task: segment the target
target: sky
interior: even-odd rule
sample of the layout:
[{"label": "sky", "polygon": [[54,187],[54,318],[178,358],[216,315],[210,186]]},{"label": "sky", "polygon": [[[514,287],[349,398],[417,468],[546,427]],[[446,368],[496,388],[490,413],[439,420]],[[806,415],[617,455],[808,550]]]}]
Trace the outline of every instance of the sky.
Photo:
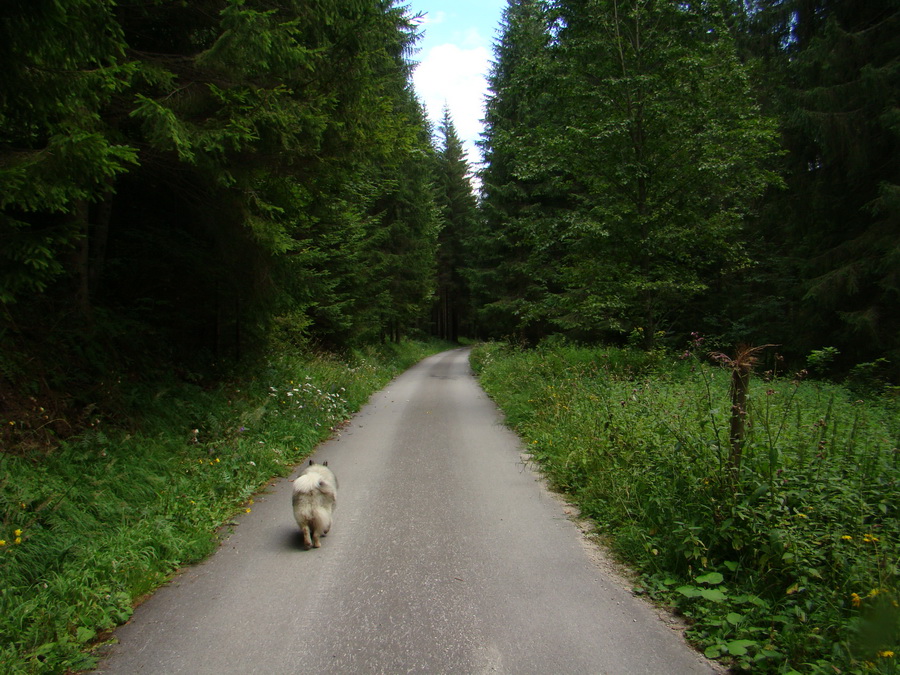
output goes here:
[{"label": "sky", "polygon": [[475,165],[480,162],[480,154],[475,144],[482,130],[483,106],[487,88],[486,78],[493,55],[493,45],[498,35],[502,14],[508,0],[405,0],[409,14],[423,13],[419,31],[425,33],[417,45],[419,51],[412,60],[419,62],[413,77],[415,88],[436,128],[440,121],[445,103],[449,106],[452,118],[458,133],[465,146],[470,164]]}]

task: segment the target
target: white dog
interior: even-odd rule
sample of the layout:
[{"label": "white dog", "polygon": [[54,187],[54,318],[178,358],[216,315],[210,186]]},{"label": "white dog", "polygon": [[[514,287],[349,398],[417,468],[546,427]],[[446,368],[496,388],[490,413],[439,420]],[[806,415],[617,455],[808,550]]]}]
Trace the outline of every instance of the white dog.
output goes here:
[{"label": "white dog", "polygon": [[295,518],[302,532],[306,547],[320,547],[320,536],[328,533],[332,524],[332,511],[336,504],[337,481],[333,473],[327,466],[327,461],[320,465],[310,460],[310,464],[293,483],[292,504]]}]

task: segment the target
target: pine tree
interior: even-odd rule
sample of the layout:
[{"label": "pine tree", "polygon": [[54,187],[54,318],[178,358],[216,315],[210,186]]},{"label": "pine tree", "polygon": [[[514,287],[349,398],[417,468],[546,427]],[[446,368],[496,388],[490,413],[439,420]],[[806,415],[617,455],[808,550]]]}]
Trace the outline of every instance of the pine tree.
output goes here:
[{"label": "pine tree", "polygon": [[605,331],[627,332],[640,329],[646,346],[652,346],[655,334],[724,270],[745,262],[740,226],[752,202],[774,178],[763,163],[774,149],[774,126],[761,116],[750,94],[747,72],[739,61],[724,18],[708,5],[614,0],[591,2],[575,0],[557,2],[559,33],[556,51],[561,89],[556,127],[559,135],[544,149],[558,168],[571,171],[571,198],[576,205],[562,234],[569,248],[560,268],[559,326],[585,335]]},{"label": "pine tree", "polygon": [[106,198],[113,178],[127,169],[135,162],[135,149],[112,134],[101,114],[111,98],[128,86],[135,65],[125,57],[124,37],[114,17],[114,3],[107,0],[74,0],[68,3],[44,3],[6,2],[0,8],[0,122],[0,272],[0,303],[8,304],[31,294],[41,293],[68,269],[78,277],[71,295],[84,314],[87,310],[87,248],[89,211]]},{"label": "pine tree", "polygon": [[477,203],[470,180],[471,171],[464,148],[453,123],[449,110],[445,107],[442,121],[439,128],[441,143],[438,153],[436,171],[437,203],[441,211],[441,226],[438,240],[436,301],[433,313],[434,330],[439,337],[456,342],[462,333],[473,330],[470,295],[462,270],[467,266],[468,255],[467,244],[470,240],[477,216]]},{"label": "pine tree", "polygon": [[830,345],[839,347],[851,363],[888,353],[896,368],[900,366],[900,319],[896,310],[900,289],[900,132],[897,111],[900,101],[900,8],[895,1],[824,3],[816,11],[816,22],[797,38],[801,43],[792,61],[793,88],[786,101],[794,110],[787,123],[793,162],[790,180],[795,200],[804,206],[797,210],[792,239],[796,242],[805,294],[801,306],[810,346],[819,348],[822,333],[829,334]]},{"label": "pine tree", "polygon": [[785,150],[782,166],[788,189],[770,193],[752,237],[765,253],[766,267],[757,272],[746,304],[756,308],[752,325],[758,340],[784,343],[783,350],[800,357],[825,346],[839,347],[845,366],[890,354],[895,367],[900,361],[900,326],[893,308],[900,289],[897,282],[898,200],[898,128],[894,119],[898,98],[898,26],[900,11],[896,2],[824,2],[817,0],[763,0],[747,4],[740,16],[744,53],[757,62],[758,92],[768,109],[779,118]]},{"label": "pine tree", "polygon": [[551,38],[546,7],[537,0],[511,0],[504,13],[500,39],[495,48],[485,115],[485,134],[481,144],[486,165],[481,174],[482,184],[481,216],[474,233],[472,269],[468,272],[483,332],[494,337],[517,335],[538,338],[545,330],[541,301],[546,295],[554,246],[535,240],[536,222],[553,219],[554,207],[565,200],[554,177],[542,164],[524,164],[529,149],[540,145],[542,138],[535,131],[545,123],[548,112],[553,106],[554,82],[548,60]]},{"label": "pine tree", "polygon": [[[406,11],[395,2],[203,0],[188,3],[82,0],[70,3],[39,3],[37,10],[14,1],[0,8],[1,51],[9,66],[0,76],[0,183],[2,190],[0,301],[28,300],[16,310],[18,325],[34,322],[75,300],[86,317],[97,303],[107,324],[139,325],[176,351],[239,355],[243,346],[263,338],[272,320],[298,338],[335,346],[375,339],[387,330],[396,336],[417,323],[434,284],[435,208],[430,181],[432,154],[427,127],[410,89],[408,51],[416,36]],[[369,293],[377,283],[385,289],[374,306]],[[23,324],[24,313],[45,302],[51,311],[34,311]]]}]

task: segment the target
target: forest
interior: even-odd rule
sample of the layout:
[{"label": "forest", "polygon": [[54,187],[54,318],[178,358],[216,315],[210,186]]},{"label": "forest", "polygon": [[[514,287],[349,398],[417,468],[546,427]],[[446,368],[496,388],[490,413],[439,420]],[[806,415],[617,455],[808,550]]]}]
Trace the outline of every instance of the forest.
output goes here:
[{"label": "forest", "polygon": [[896,382],[900,325],[897,311],[900,228],[898,128],[898,4],[894,1],[777,0],[701,2],[512,0],[505,11],[489,81],[478,195],[469,180],[476,159],[466,157],[449,115],[433,130],[410,82],[418,28],[410,8],[392,0],[320,0],[316,2],[75,0],[69,3],[8,1],[0,11],[0,284],[3,397],[9,406],[22,389],[53,391],[72,381],[87,389],[112,371],[143,375],[159,366],[197,369],[259,353],[273,333],[299,346],[336,350],[414,335],[512,339],[532,344],[554,334],[578,341],[676,346],[698,331],[724,345],[772,343],[797,363],[816,351],[830,374]]},{"label": "forest", "polygon": [[721,345],[776,343],[799,363],[811,351],[828,349],[840,373],[856,368],[896,381],[898,349],[898,248],[900,229],[898,174],[898,3],[771,0],[736,2],[510,2],[496,54],[487,109],[481,218],[471,240],[490,254],[472,269],[471,285],[479,328],[495,335],[517,333],[532,342],[559,332],[585,342],[620,342],[629,335],[649,348],[660,340],[681,346],[693,331],[716,337]]}]

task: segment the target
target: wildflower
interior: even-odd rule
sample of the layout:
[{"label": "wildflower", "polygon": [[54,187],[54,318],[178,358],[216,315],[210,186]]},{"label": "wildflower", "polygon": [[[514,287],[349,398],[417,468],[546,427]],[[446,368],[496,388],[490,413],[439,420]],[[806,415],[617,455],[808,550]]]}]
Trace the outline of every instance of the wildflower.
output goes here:
[{"label": "wildflower", "polygon": [[840,537],[842,538],[840,539],[847,541],[852,541],[853,537],[849,535],[844,535]]},{"label": "wildflower", "polygon": [[216,458],[215,461],[216,463],[220,463],[220,459],[218,458]]},{"label": "wildflower", "polygon": [[866,534],[863,538],[863,541],[867,543],[877,543],[879,540],[879,538],[875,536],[870,534]]},{"label": "wildflower", "polygon": [[20,537],[22,535],[22,531],[21,529],[17,529],[13,532],[16,537]]},{"label": "wildflower", "polygon": [[851,602],[854,607],[859,607],[861,604],[862,600],[858,594],[854,592],[855,593],[851,593]]},{"label": "wildflower", "polygon": [[878,652],[878,656],[881,658],[893,658],[894,656],[894,652],[890,650],[884,650]]},{"label": "wildflower", "polygon": [[17,544],[17,545],[22,543],[22,540],[20,536],[16,536],[14,543]]},{"label": "wildflower", "polygon": [[875,589],[870,590],[867,595],[868,598],[872,598],[877,597],[881,591],[881,589],[879,589],[875,588]]},{"label": "wildflower", "polygon": [[0,539],[0,547],[5,546],[6,546],[6,540],[4,540]]},{"label": "wildflower", "polygon": [[245,513],[249,513],[253,510],[252,509],[248,508],[245,508]]}]

